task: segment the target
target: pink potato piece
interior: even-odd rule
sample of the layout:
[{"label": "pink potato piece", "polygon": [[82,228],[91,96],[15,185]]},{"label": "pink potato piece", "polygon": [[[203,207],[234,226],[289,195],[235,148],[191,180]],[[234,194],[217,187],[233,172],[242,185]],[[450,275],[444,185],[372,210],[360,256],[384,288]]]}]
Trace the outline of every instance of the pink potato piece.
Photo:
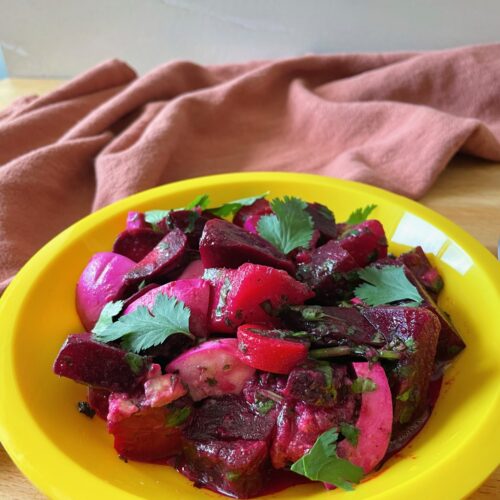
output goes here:
[{"label": "pink potato piece", "polygon": [[387,377],[384,370],[380,364],[372,364],[365,362],[354,362],[353,367],[358,378],[369,378],[376,384],[376,389],[371,392],[364,392],[362,396],[360,413],[355,426],[359,429],[358,442],[356,446],[352,445],[347,439],[338,444],[338,453],[340,457],[348,460],[363,469],[365,474],[370,472],[378,465],[385,455],[390,441],[393,419],[392,397]]},{"label": "pink potato piece", "polygon": [[204,273],[205,269],[201,260],[197,259],[189,263],[178,278],[179,280],[184,279],[202,278]]},{"label": "pink potato piece", "polygon": [[129,271],[135,267],[136,263],[124,256],[111,252],[102,252],[94,254],[83,271],[77,283],[76,290],[76,308],[79,316],[85,329],[89,331],[93,328],[99,317],[102,309],[108,302],[120,299],[127,287],[125,283],[125,276]]},{"label": "pink potato piece", "polygon": [[141,306],[145,306],[151,311],[158,294],[163,294],[169,297],[174,297],[183,302],[191,311],[190,322],[190,330],[196,337],[206,337],[208,334],[207,325],[207,321],[210,293],[210,285],[207,281],[200,279],[185,279],[174,281],[153,289],[140,297],[126,308],[123,314],[129,314]]},{"label": "pink potato piece", "polygon": [[168,372],[178,373],[181,379],[188,387],[190,395],[195,402],[210,396],[221,396],[227,394],[239,394],[245,384],[255,374],[255,369],[248,366],[240,360],[237,340],[233,338],[208,341],[185,352],[171,362],[166,368]]}]

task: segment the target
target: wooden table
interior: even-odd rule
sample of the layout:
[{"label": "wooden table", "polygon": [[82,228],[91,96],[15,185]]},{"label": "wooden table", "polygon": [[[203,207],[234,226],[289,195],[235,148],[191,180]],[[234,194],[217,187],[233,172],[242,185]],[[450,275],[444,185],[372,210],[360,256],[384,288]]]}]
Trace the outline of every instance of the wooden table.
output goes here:
[{"label": "wooden table", "polygon": [[[451,164],[441,176],[427,195],[420,202],[449,218],[475,237],[491,251],[496,254],[497,244],[500,237],[500,165],[471,158],[462,157],[453,160]],[[19,471],[9,458],[5,451],[0,446],[0,498],[19,499],[41,499],[45,497],[39,493]],[[57,80],[29,80],[10,79],[0,81],[0,110],[18,96],[31,94],[41,94],[52,90],[62,82]],[[470,496],[470,500],[475,500],[500,498],[500,467],[489,478],[475,493]]]}]

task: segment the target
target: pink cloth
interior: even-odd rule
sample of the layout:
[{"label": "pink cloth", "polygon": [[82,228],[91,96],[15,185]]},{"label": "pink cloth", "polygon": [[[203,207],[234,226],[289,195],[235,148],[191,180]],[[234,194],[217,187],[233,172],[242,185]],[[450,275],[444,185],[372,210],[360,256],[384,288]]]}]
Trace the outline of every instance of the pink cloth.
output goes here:
[{"label": "pink cloth", "polygon": [[220,66],[203,67],[187,62],[170,62],[139,78],[125,63],[113,60],[98,66],[44,97],[22,98],[0,115],[0,291],[33,253],[58,232],[86,214],[113,201],[146,188],[194,176],[237,171],[300,171],[363,181],[416,198],[423,195],[456,152],[461,151],[487,159],[500,161],[500,44],[432,52],[317,56]]}]

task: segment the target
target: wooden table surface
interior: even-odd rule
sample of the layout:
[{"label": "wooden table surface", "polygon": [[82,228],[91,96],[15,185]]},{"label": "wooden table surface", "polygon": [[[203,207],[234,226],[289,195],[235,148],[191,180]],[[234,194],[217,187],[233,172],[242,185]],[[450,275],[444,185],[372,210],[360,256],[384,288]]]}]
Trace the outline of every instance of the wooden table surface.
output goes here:
[{"label": "wooden table surface", "polygon": [[[455,158],[427,195],[420,202],[449,218],[475,237],[492,252],[496,253],[498,241],[500,237],[500,165],[471,158]],[[46,498],[37,491],[19,471],[9,458],[4,449],[0,447],[0,498],[19,499],[41,499]],[[52,90],[62,82],[55,80],[30,80],[9,79],[0,81],[0,110],[17,97],[30,94],[41,94]],[[470,496],[468,500],[479,500],[500,498],[500,468],[495,471],[477,491]]]}]

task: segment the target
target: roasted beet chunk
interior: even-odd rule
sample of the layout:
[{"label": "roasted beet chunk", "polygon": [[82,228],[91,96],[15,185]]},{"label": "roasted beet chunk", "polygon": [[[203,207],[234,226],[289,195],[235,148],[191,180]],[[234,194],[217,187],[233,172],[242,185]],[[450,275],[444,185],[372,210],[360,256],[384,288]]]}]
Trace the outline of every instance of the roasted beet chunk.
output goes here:
[{"label": "roasted beet chunk", "polygon": [[152,408],[148,407],[141,408],[137,406],[133,409],[133,403],[127,402],[129,406],[129,415],[123,418],[108,422],[108,430],[114,437],[114,446],[119,455],[128,459],[147,461],[163,459],[180,454],[182,447],[182,428],[191,411],[189,407],[180,408],[173,405]]},{"label": "roasted beet chunk", "polygon": [[368,220],[354,226],[350,226],[339,238],[339,244],[352,256],[359,266],[363,267],[379,259],[387,257],[387,250],[388,244],[382,224],[376,220]]},{"label": "roasted beet chunk", "polygon": [[302,264],[298,267],[297,276],[300,280],[307,284],[316,294],[316,302],[327,305],[338,300],[349,298],[352,296],[352,291],[358,282],[358,277],[355,271],[360,267],[349,253],[340,246],[339,242],[332,240],[320,247],[319,247],[311,253],[311,259],[310,263]]},{"label": "roasted beet chunk", "polygon": [[310,361],[301,366],[294,368],[288,378],[287,384],[283,393],[285,397],[298,400],[316,406],[325,406],[332,407],[336,405],[338,392],[343,390],[345,382],[347,378],[347,370],[346,366],[340,365],[331,365],[326,362],[323,363]]},{"label": "roasted beet chunk", "polygon": [[386,341],[385,337],[368,322],[356,307],[299,306],[294,306],[283,310],[280,316],[287,328],[297,331],[304,331],[310,334],[307,338],[313,347],[321,347],[345,345],[349,346],[366,345],[377,347],[382,347]]},{"label": "roasted beet chunk", "polygon": [[265,240],[258,235],[252,234],[227,221],[219,219],[214,219],[206,222],[200,242],[200,255],[205,268],[237,268],[242,264],[248,262],[265,265],[284,270],[293,275],[294,267],[292,262]]},{"label": "roasted beet chunk", "polygon": [[87,396],[88,401],[91,407],[97,414],[101,418],[105,420],[107,416],[109,407],[108,398],[109,400],[110,391],[103,389],[99,389],[89,386]]},{"label": "roasted beet chunk", "polygon": [[251,405],[242,396],[230,395],[222,397],[205,399],[200,407],[195,410],[189,426],[185,429],[184,434],[190,440],[205,441],[215,439],[224,439],[231,440],[235,439],[250,440],[268,440],[275,425],[276,407],[272,403],[264,407],[257,405]]},{"label": "roasted beet chunk", "polygon": [[185,234],[179,229],[175,229],[169,233],[126,275],[126,281],[130,284],[136,284],[144,280],[150,281],[158,277],[163,277],[172,271],[180,267],[185,261],[187,257],[187,239]]},{"label": "roasted beet chunk", "polygon": [[123,231],[116,239],[113,248],[113,252],[124,256],[136,262],[141,260],[157,245],[164,235],[151,229],[143,228]]},{"label": "roasted beet chunk", "polygon": [[176,229],[176,228],[181,230],[186,234],[190,248],[196,250],[198,249],[201,236],[205,225],[208,220],[215,218],[216,217],[208,212],[200,212],[198,208],[194,210],[176,210],[169,213],[165,220],[165,224],[169,230]]},{"label": "roasted beet chunk", "polygon": [[257,199],[252,205],[248,206],[243,206],[235,215],[233,219],[233,223],[241,227],[244,227],[246,220],[251,217],[259,218],[263,215],[271,214],[272,212],[269,201],[265,199]]},{"label": "roasted beet chunk", "polygon": [[313,225],[314,229],[318,230],[320,234],[320,243],[324,243],[337,237],[337,228],[333,212],[323,205],[318,203],[308,203],[306,209],[313,221]]},{"label": "roasted beet chunk", "polygon": [[150,364],[149,359],[93,340],[90,334],[76,334],[68,337],[62,347],[54,363],[53,370],[55,374],[69,378],[77,382],[112,391],[121,392],[128,392],[134,390],[143,381]]},{"label": "roasted beet chunk", "polygon": [[419,246],[410,251],[399,256],[398,260],[408,267],[415,276],[431,295],[435,301],[435,299],[444,286],[443,280],[436,269],[432,267],[422,248]]},{"label": "roasted beet chunk", "polygon": [[405,425],[425,410],[427,402],[427,392],[432,371],[440,328],[439,321],[435,314],[424,308],[392,307],[363,308],[362,313],[375,328],[383,333],[389,340],[388,347],[401,353],[401,357],[397,363],[390,365],[389,379],[391,386],[391,391],[394,396],[394,424]]},{"label": "roasted beet chunk", "polygon": [[268,466],[268,453],[266,441],[248,441],[244,440],[226,441],[192,441],[186,440],[184,446],[184,464],[180,467],[180,471],[196,484],[206,486],[221,493],[238,498],[247,498],[258,495],[265,483]]}]

